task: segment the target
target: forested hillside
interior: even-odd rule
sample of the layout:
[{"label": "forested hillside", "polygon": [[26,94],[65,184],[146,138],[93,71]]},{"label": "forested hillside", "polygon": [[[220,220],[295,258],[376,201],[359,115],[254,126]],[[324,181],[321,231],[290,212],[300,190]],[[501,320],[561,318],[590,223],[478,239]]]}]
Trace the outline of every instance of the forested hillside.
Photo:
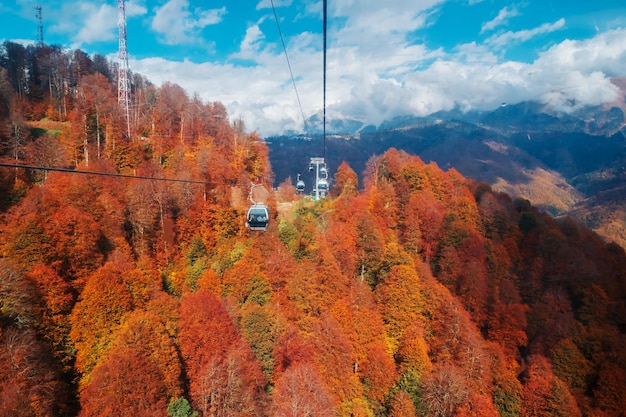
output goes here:
[{"label": "forested hillside", "polygon": [[[268,195],[272,218],[267,232],[249,232],[244,225],[251,182],[272,183],[267,146],[254,134],[247,134],[241,121],[230,122],[223,105],[191,98],[176,84],[153,85],[135,74],[131,137],[126,136],[124,118],[117,106],[115,68],[96,56],[5,43],[0,54],[0,163],[0,310],[0,415],[7,416],[559,416],[623,416],[626,409],[626,298],[626,255],[619,245],[609,244],[568,218],[559,222],[533,208],[528,201],[493,192],[492,188],[393,148],[368,160],[362,184],[348,163],[337,168],[330,197],[316,202],[296,195],[294,186],[286,182]],[[64,167],[81,173],[13,168],[17,165]],[[198,182],[167,182],[156,178],[180,179]],[[45,70],[44,58],[56,63]],[[54,82],[54,72],[67,71]]]}]

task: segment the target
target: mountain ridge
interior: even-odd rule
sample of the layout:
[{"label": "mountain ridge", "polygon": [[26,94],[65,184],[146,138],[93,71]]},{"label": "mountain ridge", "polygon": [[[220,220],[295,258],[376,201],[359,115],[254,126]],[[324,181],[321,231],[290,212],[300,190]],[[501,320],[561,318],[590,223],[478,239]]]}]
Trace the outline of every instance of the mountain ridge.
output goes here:
[{"label": "mountain ridge", "polygon": [[[538,101],[525,101],[514,103],[503,103],[494,109],[476,110],[463,110],[458,106],[448,110],[440,110],[424,116],[420,116],[410,113],[396,116],[377,125],[370,124],[366,118],[355,118],[337,117],[330,111],[326,117],[326,132],[331,134],[348,135],[357,135],[363,133],[371,133],[401,128],[413,127],[428,123],[457,120],[501,129],[505,134],[509,128],[544,131],[548,127],[558,130],[576,130],[581,129],[590,134],[610,136],[616,133],[626,125],[624,114],[626,110],[626,77],[613,77],[611,82],[617,90],[616,98],[612,102],[593,106],[579,106],[574,99],[565,100],[566,106],[558,109],[550,102],[546,103]],[[323,125],[321,112],[306,119],[307,135],[322,135]],[[293,136],[295,132],[285,132],[283,136]]]},{"label": "mountain ridge", "polygon": [[[545,112],[546,105],[527,102],[509,105],[505,104],[490,112],[442,112],[426,117],[404,116],[382,124],[380,129],[350,134],[327,134],[326,155],[332,170],[340,164],[339,154],[359,173],[364,172],[367,159],[390,148],[396,148],[418,155],[426,161],[433,161],[445,169],[455,168],[464,175],[491,184],[495,190],[526,198],[554,216],[572,215],[604,236],[626,247],[626,235],[612,224],[620,219],[626,220],[621,214],[626,206],[626,195],[621,188],[599,200],[593,198],[595,194],[610,188],[612,182],[626,180],[626,136],[622,130],[626,123],[622,107],[617,106],[619,100],[609,105],[581,109],[571,114]],[[307,175],[301,170],[308,164],[307,157],[322,154],[321,136],[311,136],[308,141],[291,142],[288,136],[267,138],[271,152],[270,158],[276,177],[276,183],[296,174]],[[604,223],[597,218],[606,218],[608,223]],[[603,200],[600,207],[592,206]],[[289,148],[289,157],[284,153]]]}]

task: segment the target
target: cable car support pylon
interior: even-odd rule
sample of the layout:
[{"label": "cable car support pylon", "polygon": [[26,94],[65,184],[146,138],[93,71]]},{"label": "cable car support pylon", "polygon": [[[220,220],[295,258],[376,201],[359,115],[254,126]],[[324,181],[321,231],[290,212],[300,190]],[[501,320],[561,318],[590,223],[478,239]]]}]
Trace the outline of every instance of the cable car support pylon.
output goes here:
[{"label": "cable car support pylon", "polygon": [[311,157],[310,160],[309,171],[315,170],[315,182],[313,192],[313,196],[315,200],[326,197],[329,188],[328,179],[328,172],[326,164],[326,95],[327,73],[327,0],[323,0],[323,148],[322,157]]}]

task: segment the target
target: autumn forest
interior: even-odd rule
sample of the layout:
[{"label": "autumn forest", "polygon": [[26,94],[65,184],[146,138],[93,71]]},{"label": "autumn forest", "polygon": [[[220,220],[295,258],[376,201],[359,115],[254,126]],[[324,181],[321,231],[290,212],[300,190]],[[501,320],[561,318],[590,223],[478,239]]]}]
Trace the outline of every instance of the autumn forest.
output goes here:
[{"label": "autumn forest", "polygon": [[[569,218],[555,220],[526,201],[493,191],[491,187],[394,148],[370,158],[360,184],[357,173],[345,162],[335,170],[329,197],[316,201],[298,194],[290,177],[275,188],[266,143],[241,120],[231,120],[221,102],[204,102],[171,82],[158,86],[134,73],[129,118],[118,107],[116,65],[102,56],[50,46],[28,46],[7,42],[0,46],[0,370],[0,416],[128,416],[407,417],[624,416],[626,412],[626,256],[623,247],[605,241]],[[251,183],[265,184],[272,219],[266,232],[247,230],[245,220]]]}]

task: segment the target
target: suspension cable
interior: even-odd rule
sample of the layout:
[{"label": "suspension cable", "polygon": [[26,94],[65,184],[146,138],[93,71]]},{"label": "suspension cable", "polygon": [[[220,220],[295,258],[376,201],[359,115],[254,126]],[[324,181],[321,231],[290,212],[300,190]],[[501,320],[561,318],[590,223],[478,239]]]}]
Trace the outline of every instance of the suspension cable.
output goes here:
[{"label": "suspension cable", "polygon": [[326,154],[326,82],[327,74],[326,76],[327,66],[327,0],[323,0],[323,156],[325,162]]},{"label": "suspension cable", "polygon": [[271,1],[272,8],[280,37],[284,52],[289,70],[292,82],[300,110],[303,120],[305,134],[308,131],[307,125],[302,106],[292,69],[284,40],[280,26],[279,21],[273,0],[269,0]]},{"label": "suspension cable", "polygon": [[209,185],[217,185],[219,184],[205,181],[182,179],[136,175],[114,173],[110,173],[94,171],[79,170],[59,167],[50,167],[30,165],[13,164],[0,162],[0,167],[16,168],[37,170],[61,172],[76,174],[93,175],[100,176],[117,177],[150,180],[186,183]]}]

